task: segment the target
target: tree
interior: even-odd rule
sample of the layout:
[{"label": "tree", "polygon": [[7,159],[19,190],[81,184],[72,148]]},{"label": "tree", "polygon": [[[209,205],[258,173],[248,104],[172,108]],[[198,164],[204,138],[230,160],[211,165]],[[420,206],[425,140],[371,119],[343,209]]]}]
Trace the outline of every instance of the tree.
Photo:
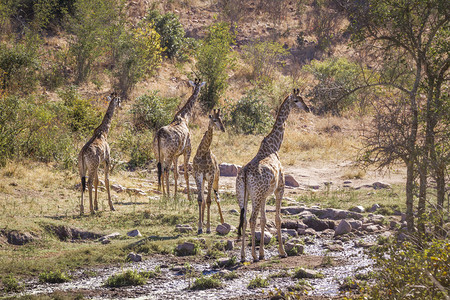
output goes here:
[{"label": "tree", "polygon": [[212,109],[218,102],[221,95],[226,89],[228,85],[227,78],[227,69],[233,67],[234,59],[231,55],[231,46],[235,40],[235,36],[230,32],[230,28],[228,24],[223,22],[218,22],[208,26],[208,34],[200,46],[196,54],[197,64],[196,62],[196,67],[198,74],[202,80],[206,82],[206,87],[201,90],[200,101],[206,110]]}]

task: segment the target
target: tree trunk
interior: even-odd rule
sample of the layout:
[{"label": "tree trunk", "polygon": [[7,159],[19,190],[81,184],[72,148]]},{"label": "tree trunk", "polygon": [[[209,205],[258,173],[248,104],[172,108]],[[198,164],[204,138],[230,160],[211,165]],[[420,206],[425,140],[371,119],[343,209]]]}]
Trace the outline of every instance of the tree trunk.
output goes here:
[{"label": "tree trunk", "polygon": [[406,216],[407,228],[409,232],[413,232],[415,230],[414,227],[414,217],[413,213],[414,203],[414,161],[413,159],[409,159],[407,163],[407,167],[406,190]]},{"label": "tree trunk", "polygon": [[[428,168],[427,167],[427,162],[426,153],[422,153],[423,156],[422,161],[419,166],[419,180],[420,184],[419,189],[418,212],[418,231],[421,233],[425,233],[425,225],[426,219],[425,214],[427,194],[427,177],[428,179],[427,172]],[[426,151],[425,149],[424,152]]]}]

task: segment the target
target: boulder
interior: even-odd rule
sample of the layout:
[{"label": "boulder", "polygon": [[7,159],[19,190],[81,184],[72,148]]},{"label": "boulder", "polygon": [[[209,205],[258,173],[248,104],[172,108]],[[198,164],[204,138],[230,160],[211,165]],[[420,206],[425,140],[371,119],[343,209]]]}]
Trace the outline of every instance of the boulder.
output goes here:
[{"label": "boulder", "polygon": [[349,222],[348,222],[345,220],[341,220],[341,221],[335,230],[335,236],[345,234],[351,232],[352,228],[352,227]]},{"label": "boulder", "polygon": [[216,232],[221,235],[225,235],[229,233],[231,230],[231,225],[230,225],[226,223],[222,223],[224,224],[219,224],[216,228]]},{"label": "boulder", "polygon": [[372,212],[374,212],[381,207],[380,206],[379,204],[373,204],[371,208],[367,210],[369,211],[368,212],[374,213]]},{"label": "boulder", "polygon": [[237,176],[238,172],[241,167],[237,165],[233,164],[223,163],[219,165],[220,172],[220,176],[224,176],[233,177]]},{"label": "boulder", "polygon": [[10,231],[7,235],[8,243],[14,245],[24,245],[31,242],[35,240],[35,237],[30,233],[26,232],[22,233],[18,231],[14,230],[12,231]]},{"label": "boulder", "polygon": [[121,236],[122,235],[118,232],[116,232],[106,235],[103,236],[99,238],[99,241],[102,241],[107,239],[109,240],[117,238]]},{"label": "boulder", "polygon": [[[264,243],[265,245],[269,244],[273,236],[270,232],[265,231],[264,234]],[[261,239],[261,233],[260,231],[256,231],[255,233],[255,237],[257,244]]]},{"label": "boulder", "polygon": [[177,224],[175,230],[181,233],[185,233],[193,231],[193,229],[190,225],[184,224]]},{"label": "boulder", "polygon": [[179,256],[183,256],[194,255],[196,254],[195,244],[190,242],[186,242],[177,246],[176,251]]},{"label": "boulder", "polygon": [[307,235],[318,236],[317,232],[313,229],[312,228],[308,228],[306,229],[304,234]]},{"label": "boulder", "polygon": [[292,175],[288,174],[287,173],[284,177],[285,181],[285,185],[291,187],[298,187],[300,186],[298,182]]},{"label": "boulder", "polygon": [[305,209],[305,207],[297,206],[294,206],[290,207],[283,207],[281,208],[281,212],[282,214],[291,215],[295,215],[300,213],[304,211]]},{"label": "boulder", "polygon": [[304,252],[304,247],[302,244],[289,241],[284,246],[285,250],[289,256],[293,256],[303,254]]},{"label": "boulder", "polygon": [[127,189],[119,184],[111,184],[111,186],[110,186],[112,190],[118,193],[120,193],[126,190]]},{"label": "boulder", "polygon": [[133,262],[138,262],[142,261],[142,256],[138,254],[133,253],[135,252],[130,252],[127,256],[127,260]]},{"label": "boulder", "polygon": [[335,225],[333,221],[325,220],[321,220],[314,217],[310,217],[303,220],[303,223],[310,228],[314,229],[316,231],[322,231],[328,229],[334,229]]},{"label": "boulder", "polygon": [[372,185],[374,189],[389,189],[391,187],[390,184],[381,182],[374,182]]},{"label": "boulder", "polygon": [[281,228],[291,229],[295,229],[295,230],[299,228],[299,221],[291,220],[283,220],[281,226]]},{"label": "boulder", "polygon": [[344,250],[343,246],[338,244],[333,243],[331,244],[324,245],[324,248],[329,250],[333,252],[344,251]]},{"label": "boulder", "polygon": [[347,220],[350,224],[353,230],[354,229],[356,230],[362,227],[362,221],[356,220],[354,220],[350,219],[352,220]]},{"label": "boulder", "polygon": [[225,250],[230,251],[234,249],[234,244],[233,240],[227,240],[225,247]]},{"label": "boulder", "polygon": [[349,211],[360,213],[364,213],[365,212],[365,208],[362,206],[357,206],[350,208]]},{"label": "boulder", "polygon": [[139,230],[135,229],[133,230],[128,232],[127,235],[130,237],[141,237],[142,235]]},{"label": "boulder", "polygon": [[289,236],[293,237],[297,237],[298,235],[297,231],[294,229],[282,229],[282,231],[281,229],[282,233],[286,233]]}]

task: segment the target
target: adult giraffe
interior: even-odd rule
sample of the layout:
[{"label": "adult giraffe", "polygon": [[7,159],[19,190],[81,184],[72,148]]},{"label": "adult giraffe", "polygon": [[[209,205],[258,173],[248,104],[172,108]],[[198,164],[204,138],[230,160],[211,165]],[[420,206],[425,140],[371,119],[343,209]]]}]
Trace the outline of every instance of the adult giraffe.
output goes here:
[{"label": "adult giraffe", "polygon": [[[187,189],[188,199],[191,200],[189,185],[188,163],[191,153],[191,148],[190,133],[188,125],[195,102],[199,95],[201,87],[206,84],[197,79],[193,82],[189,80],[189,84],[194,88],[193,93],[186,103],[175,115],[173,120],[170,124],[159,129],[156,133],[153,140],[153,148],[157,160],[158,186],[161,190],[161,186],[164,195],[170,197],[169,186],[169,169],[173,163],[174,182],[174,194],[176,197],[177,191],[178,168],[177,163],[179,155],[184,155],[184,174]],[[164,182],[166,183],[166,189],[165,191]]]},{"label": "adult giraffe", "polygon": [[[287,257],[281,238],[281,218],[280,214],[285,182],[281,164],[278,153],[284,137],[285,123],[292,108],[297,107],[309,112],[309,109],[299,94],[299,89],[294,89],[293,93],[286,97],[279,109],[272,131],[264,138],[256,155],[252,160],[239,171],[236,181],[236,194],[240,209],[240,221],[238,229],[238,235],[242,235],[241,261],[245,261],[245,256],[246,218],[248,199],[250,198],[252,202],[252,211],[250,219],[250,223],[252,243],[252,255],[254,262],[264,258],[264,231],[266,222],[265,211],[266,198],[274,192],[276,199],[276,215],[275,219],[279,243],[279,253],[281,257]],[[260,226],[261,224],[261,235],[259,253],[259,259],[257,258],[255,248],[255,233],[256,221],[259,211],[261,211]]]}]

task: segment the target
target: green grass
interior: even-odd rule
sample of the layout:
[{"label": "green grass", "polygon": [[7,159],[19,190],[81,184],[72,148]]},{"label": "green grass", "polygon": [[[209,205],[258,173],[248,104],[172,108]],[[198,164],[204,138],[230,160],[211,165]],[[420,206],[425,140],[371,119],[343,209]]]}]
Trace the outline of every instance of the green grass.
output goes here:
[{"label": "green grass", "polygon": [[62,283],[67,282],[71,280],[69,276],[66,273],[59,270],[55,271],[51,271],[45,272],[39,274],[39,282],[44,283]]},{"label": "green grass", "polygon": [[218,288],[222,287],[222,284],[219,278],[212,276],[208,277],[206,276],[202,276],[200,277],[195,279],[192,286],[191,285],[191,290],[204,290],[209,289]]},{"label": "green grass", "polygon": [[116,287],[129,286],[144,285],[146,282],[147,277],[140,273],[139,273],[135,270],[127,270],[125,272],[110,276],[105,282],[104,285],[108,287]]},{"label": "green grass", "polygon": [[269,284],[268,280],[259,276],[256,276],[254,279],[250,280],[250,281],[247,287],[250,289],[261,288],[263,288],[269,286]]},{"label": "green grass", "polygon": [[213,277],[226,280],[232,280],[237,278],[240,276],[234,271],[226,273],[217,273],[213,275]]},{"label": "green grass", "polygon": [[314,275],[313,275],[309,273],[304,269],[300,267],[301,268],[296,268],[292,277],[295,278],[299,279],[308,278],[323,278],[324,276],[323,274],[319,272]]},{"label": "green grass", "polygon": [[8,293],[11,292],[18,292],[22,290],[23,288],[19,283],[15,277],[11,275],[7,275],[2,278],[3,288],[4,291]]}]

